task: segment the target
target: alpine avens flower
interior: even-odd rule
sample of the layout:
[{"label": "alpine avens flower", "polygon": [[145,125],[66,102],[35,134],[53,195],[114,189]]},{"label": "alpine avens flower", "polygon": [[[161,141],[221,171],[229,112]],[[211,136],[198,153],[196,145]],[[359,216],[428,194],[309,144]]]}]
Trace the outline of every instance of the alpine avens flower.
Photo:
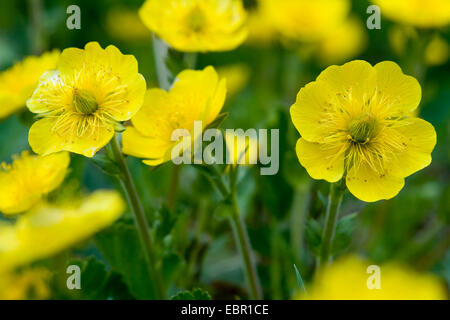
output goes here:
[{"label": "alpine avens flower", "polygon": [[331,265],[319,271],[312,284],[308,287],[307,295],[300,295],[295,298],[299,299],[322,300],[445,300],[448,298],[446,289],[443,281],[434,275],[424,273],[413,270],[408,267],[396,262],[392,262],[381,265],[379,271],[373,270],[368,274],[369,266],[374,265],[370,261],[366,261],[356,256],[347,256],[337,260]]},{"label": "alpine avens flower", "polygon": [[450,24],[450,2],[447,0],[372,0],[372,2],[380,7],[381,14],[393,20],[404,24],[422,28],[436,28],[443,27]]},{"label": "alpine avens flower", "polygon": [[289,39],[304,41],[315,41],[325,36],[333,31],[343,23],[349,13],[350,7],[350,1],[346,0],[316,0],[312,1],[308,0],[260,0],[259,3],[265,15],[272,25],[277,29],[280,34]]},{"label": "alpine avens flower", "polygon": [[19,156],[13,156],[14,162],[11,164],[2,163],[0,169],[0,212],[6,215],[15,214],[28,210],[38,203],[44,195],[56,189],[64,180],[70,160],[68,152],[61,152],[46,156],[40,156],[32,155],[25,151]]},{"label": "alpine avens flower", "polygon": [[436,134],[433,126],[424,120],[411,116],[413,110],[416,109],[421,99],[421,87],[415,78],[403,74],[399,66],[393,62],[387,61],[379,63],[373,67],[367,62],[358,60],[347,63],[342,66],[331,66],[322,72],[315,81],[306,85],[298,94],[296,103],[291,107],[292,121],[302,137],[298,140],[296,148],[298,159],[312,178],[335,182],[344,178],[349,191],[359,199],[370,202],[394,197],[404,186],[404,178],[431,164],[431,153],[436,143]]},{"label": "alpine avens flower", "polygon": [[23,214],[14,223],[0,222],[0,274],[8,272],[37,260],[47,258],[91,236],[102,229],[112,224],[123,213],[125,206],[120,194],[114,191],[98,191],[80,201],[71,201],[67,204],[55,206],[56,205],[43,204]]},{"label": "alpine avens flower", "polygon": [[10,68],[0,73],[0,119],[5,118],[16,112],[25,108],[27,99],[29,99],[38,84],[40,75],[48,70],[55,69],[60,54],[59,50],[52,50],[54,51],[44,53],[40,56],[31,56],[27,57],[22,61],[17,63]]},{"label": "alpine avens flower", "polygon": [[37,88],[26,104],[31,112],[38,114],[42,118],[33,124],[29,133],[29,143],[35,153],[45,155],[64,150],[91,157],[111,140],[119,123],[128,120],[138,111],[142,104],[146,88],[145,80],[142,75],[138,73],[138,64],[133,55],[124,55],[113,45],[103,50],[97,42],[86,43],[85,49],[69,48],[63,51],[58,61],[56,70],[46,72],[42,75]]},{"label": "alpine avens flower", "polygon": [[258,141],[253,137],[230,132],[226,130],[225,135],[225,142],[227,149],[227,154],[229,155],[227,158],[227,163],[231,163],[233,165],[245,165],[256,164],[258,160]]},{"label": "alpine avens flower", "polygon": [[127,128],[123,135],[123,153],[145,159],[144,163],[153,166],[171,160],[172,149],[179,143],[171,140],[175,130],[180,129],[188,130],[192,138],[195,121],[202,121],[202,128],[206,127],[216,119],[225,102],[226,90],[226,83],[224,79],[219,80],[217,73],[213,67],[209,66],[200,71],[188,70],[183,71],[178,75],[176,80],[169,92],[158,88],[154,88],[147,91],[143,106],[131,120],[133,126]]},{"label": "alpine avens flower", "polygon": [[171,46],[177,50],[187,52],[225,51],[231,50],[239,46],[247,38],[247,29],[245,25],[246,12],[243,7],[242,0],[147,0],[139,11],[140,16],[143,22],[148,28]]}]

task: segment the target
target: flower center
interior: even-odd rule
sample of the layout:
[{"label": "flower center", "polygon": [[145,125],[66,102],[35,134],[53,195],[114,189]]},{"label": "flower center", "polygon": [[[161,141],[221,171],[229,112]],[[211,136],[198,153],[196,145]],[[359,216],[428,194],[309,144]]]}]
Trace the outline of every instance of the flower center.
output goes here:
[{"label": "flower center", "polygon": [[75,88],[73,93],[73,97],[72,102],[75,109],[79,112],[88,115],[90,115],[97,111],[98,107],[98,104],[94,96],[88,91],[83,89],[79,89]]},{"label": "flower center", "polygon": [[375,136],[376,130],[376,120],[371,114],[365,113],[357,117],[352,120],[349,125],[349,131],[352,141],[359,143],[365,143]]},{"label": "flower center", "polygon": [[187,18],[188,25],[190,29],[191,29],[195,32],[197,32],[201,31],[204,27],[206,22],[206,17],[202,10],[200,8],[196,7],[192,9]]}]

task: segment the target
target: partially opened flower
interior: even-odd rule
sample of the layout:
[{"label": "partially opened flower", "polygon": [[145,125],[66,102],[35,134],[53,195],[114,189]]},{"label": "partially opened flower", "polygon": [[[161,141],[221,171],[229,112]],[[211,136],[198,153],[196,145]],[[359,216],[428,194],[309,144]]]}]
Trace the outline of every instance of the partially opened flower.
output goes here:
[{"label": "partially opened flower", "polygon": [[235,49],[247,38],[247,30],[245,24],[246,13],[241,0],[147,0],[142,7],[139,12],[141,19],[148,28],[171,46],[177,50],[187,52],[224,51]]},{"label": "partially opened flower", "polygon": [[380,269],[371,269],[372,263],[355,256],[347,256],[339,259],[331,265],[319,271],[312,284],[307,289],[307,295],[303,294],[296,297],[296,299],[327,300],[447,300],[446,288],[440,279],[434,275],[421,273],[397,263],[389,263],[377,266]]},{"label": "partially opened flower", "polygon": [[0,170],[0,211],[6,215],[19,213],[27,210],[34,206],[41,200],[42,196],[56,189],[64,180],[70,160],[68,152],[61,152],[46,156],[40,156],[32,155],[27,152],[23,152],[20,156],[13,156],[14,161],[11,165],[2,162]]},{"label": "partially opened flower", "polygon": [[85,49],[69,48],[63,51],[57,63],[57,70],[45,72],[41,77],[39,85],[27,103],[29,110],[40,115],[42,119],[34,123],[29,132],[29,142],[34,152],[45,155],[63,150],[81,154],[90,158],[109,142],[113,136],[117,123],[128,120],[138,111],[142,104],[146,88],[145,78],[139,73],[136,59],[131,55],[123,55],[116,47],[112,46],[102,49],[96,41],[86,44]]},{"label": "partially opened flower", "polygon": [[5,118],[17,111],[25,108],[27,99],[29,99],[38,84],[40,75],[48,70],[56,69],[56,64],[60,54],[59,50],[52,50],[54,51],[44,53],[40,56],[31,56],[27,57],[22,61],[17,63],[12,67],[0,73],[0,119]]},{"label": "partially opened flower", "polygon": [[450,24],[450,2],[447,0],[371,0],[374,4],[379,6],[381,10],[381,14],[395,21],[405,24],[423,28],[436,28],[445,26]]},{"label": "partially opened flower", "polygon": [[98,191],[78,202],[70,202],[63,206],[55,206],[44,204],[20,216],[15,223],[8,223],[4,222],[0,224],[0,273],[9,272],[19,267],[40,259],[47,258],[79,242],[88,238],[100,230],[112,224],[124,212],[124,203],[119,193],[112,191]]},{"label": "partially opened flower", "polygon": [[248,136],[243,134],[233,133],[226,129],[225,136],[225,141],[227,149],[227,163],[230,163],[234,165],[245,165],[256,164],[258,159],[258,141],[256,137]]},{"label": "partially opened flower", "polygon": [[348,15],[350,8],[350,1],[346,0],[316,0],[312,1],[308,0],[260,0],[259,2],[264,14],[274,27],[284,36],[290,39],[302,41],[314,41],[319,39],[328,34],[341,25]]},{"label": "partially opened flower", "polygon": [[433,126],[424,120],[410,116],[412,111],[418,106],[421,98],[421,89],[417,80],[412,77],[404,75],[398,65],[389,61],[381,62],[373,67],[367,62],[358,60],[347,63],[342,66],[331,66],[322,72],[315,81],[310,83],[300,90],[296,102],[291,108],[292,121],[302,137],[298,140],[296,149],[299,160],[312,178],[335,182],[344,178],[349,191],[359,199],[370,202],[394,197],[404,186],[404,178],[431,164],[431,153],[436,143],[436,134]]},{"label": "partially opened flower", "polygon": [[131,120],[133,127],[128,127],[123,134],[123,152],[130,155],[145,159],[144,163],[150,165],[157,165],[170,160],[173,147],[177,145],[178,141],[172,141],[172,135],[176,129],[186,129],[194,139],[198,137],[193,137],[194,121],[202,121],[203,129],[215,120],[223,106],[226,94],[226,83],[224,79],[220,80],[214,68],[210,66],[201,71],[185,70],[179,74],[172,88],[168,92],[158,88],[154,88],[147,91],[143,107]]}]

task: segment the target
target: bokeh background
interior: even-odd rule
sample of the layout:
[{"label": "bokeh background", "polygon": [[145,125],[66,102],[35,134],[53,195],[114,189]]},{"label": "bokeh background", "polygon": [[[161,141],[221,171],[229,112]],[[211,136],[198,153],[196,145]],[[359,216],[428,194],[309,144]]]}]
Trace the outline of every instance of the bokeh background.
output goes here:
[{"label": "bokeh background", "polygon": [[[256,254],[265,297],[273,299],[291,299],[298,290],[295,263],[307,285],[311,281],[316,263],[317,237],[323,217],[329,183],[312,180],[297,160],[295,146],[298,135],[290,119],[289,110],[300,88],[317,77],[324,68],[331,64],[340,64],[353,59],[364,59],[372,64],[391,59],[399,64],[405,73],[415,76],[421,83],[423,95],[419,110],[420,116],[434,125],[438,138],[431,165],[406,179],[406,185],[395,199],[367,204],[346,193],[341,214],[346,218],[337,232],[334,250],[336,256],[353,253],[380,264],[390,261],[399,261],[420,272],[436,274],[447,287],[450,282],[450,148],[450,98],[449,27],[418,29],[382,17],[380,30],[368,30],[365,25],[369,1],[353,0],[351,14],[357,28],[319,44],[300,44],[284,39],[257,17],[257,2],[248,0],[245,4],[250,13],[251,28],[249,40],[232,52],[199,54],[197,68],[213,64],[229,81],[229,92],[224,110],[229,113],[223,128],[280,128],[280,172],[273,176],[260,176],[258,166],[246,167],[239,185],[238,200],[247,224],[251,241]],[[247,297],[240,258],[234,244],[226,214],[227,207],[221,205],[220,197],[199,172],[190,166],[182,166],[175,206],[169,210],[165,204],[171,185],[173,164],[166,164],[155,170],[130,157],[129,162],[148,215],[162,259],[164,276],[172,295],[182,289],[204,288],[214,299]],[[89,41],[98,41],[103,48],[112,43],[124,53],[135,55],[149,88],[157,85],[152,46],[152,35],[140,21],[137,11],[144,1],[138,0],[50,0],[32,1],[0,1],[0,71],[27,56],[55,48],[82,47]],[[52,284],[52,297],[93,299],[112,298],[152,298],[151,293],[145,285],[146,276],[138,239],[130,214],[126,213],[117,223],[90,239],[42,263],[50,269],[56,280]],[[91,160],[72,154],[71,170],[60,192],[84,192],[104,188],[116,188],[116,181],[105,174]],[[0,161],[10,161],[12,155],[28,149],[27,135],[33,116],[26,109],[0,121]],[[73,293],[65,289],[65,265],[69,262],[79,262],[86,277],[83,291]],[[81,9],[81,30],[68,30],[66,26],[66,7],[76,3]],[[182,54],[171,51],[174,72],[181,68]]]}]

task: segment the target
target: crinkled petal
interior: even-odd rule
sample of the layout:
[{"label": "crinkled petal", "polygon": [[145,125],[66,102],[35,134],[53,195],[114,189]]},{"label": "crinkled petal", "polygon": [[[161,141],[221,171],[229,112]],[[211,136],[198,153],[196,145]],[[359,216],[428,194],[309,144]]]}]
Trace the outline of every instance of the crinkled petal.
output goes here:
[{"label": "crinkled petal", "polygon": [[72,104],[72,89],[65,86],[61,78],[60,72],[55,70],[44,72],[39,80],[39,84],[32,96],[27,102],[27,106],[30,111],[34,113],[45,113],[57,110]]},{"label": "crinkled petal", "polygon": [[368,62],[361,60],[355,60],[340,66],[333,65],[327,68],[318,76],[317,81],[325,81],[332,89],[340,100],[342,102],[348,107],[352,107],[360,110],[361,106],[367,103],[372,97],[376,87],[376,74],[374,69]]},{"label": "crinkled petal", "polygon": [[413,77],[405,75],[397,64],[391,61],[383,61],[374,66],[377,76],[377,100],[379,104],[387,107],[393,112],[408,113],[416,109],[420,102],[421,98],[421,87],[417,80]]}]

